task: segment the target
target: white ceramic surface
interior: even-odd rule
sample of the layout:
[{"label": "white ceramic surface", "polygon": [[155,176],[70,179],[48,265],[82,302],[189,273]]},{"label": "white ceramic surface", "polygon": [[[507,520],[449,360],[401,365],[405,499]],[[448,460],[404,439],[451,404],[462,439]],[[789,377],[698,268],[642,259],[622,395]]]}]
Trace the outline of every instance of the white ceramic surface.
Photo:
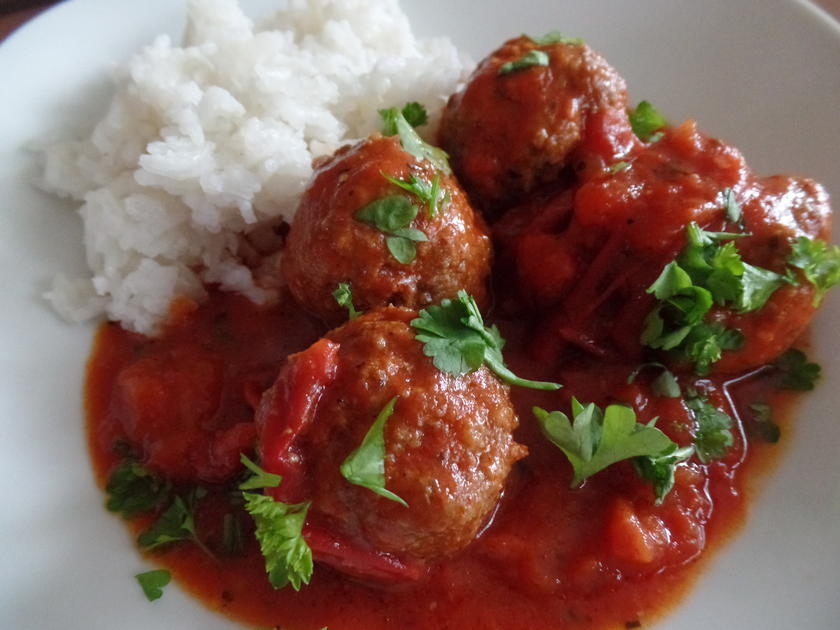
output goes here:
[{"label": "white ceramic surface", "polygon": [[[39,17],[0,45],[0,628],[8,630],[218,629],[238,627],[208,611],[173,586],[155,604],[145,601],[132,575],[146,568],[122,524],[102,509],[103,496],[94,486],[83,435],[81,384],[93,328],[60,322],[40,298],[54,271],[81,271],[80,227],[70,206],[31,187],[34,164],[22,145],[47,133],[67,134],[96,118],[108,103],[108,69],[159,32],[180,33],[184,7],[171,0],[69,0]],[[840,29],[816,8],[795,0],[540,0],[514,3],[509,0],[416,0],[404,3],[421,35],[447,34],[478,59],[505,38],[522,32],[539,33],[554,29],[583,37],[606,56],[627,79],[633,100],[650,99],[674,121],[693,115],[704,129],[739,146],[758,173],[800,172],[822,181],[840,200]],[[661,629],[834,630],[840,626],[840,426],[836,412],[840,386],[840,335],[832,325],[840,316],[840,294],[830,297],[816,325],[814,345],[827,377],[800,410],[787,455],[755,503],[747,526],[713,562],[685,601],[655,627]],[[246,0],[245,6],[256,15],[273,5],[267,0]]]}]

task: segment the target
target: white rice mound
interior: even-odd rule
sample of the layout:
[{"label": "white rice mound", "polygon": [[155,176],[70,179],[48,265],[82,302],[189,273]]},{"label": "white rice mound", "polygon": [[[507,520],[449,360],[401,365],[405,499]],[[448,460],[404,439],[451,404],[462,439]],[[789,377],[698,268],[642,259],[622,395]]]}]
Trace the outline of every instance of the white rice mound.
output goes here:
[{"label": "white rice mound", "polygon": [[224,290],[241,292],[259,304],[276,299],[276,290],[259,286],[243,260],[244,238],[284,219],[290,221],[312,170],[312,160],[380,128],[378,109],[415,101],[425,104],[431,119],[426,129],[434,129],[447,96],[464,80],[472,65],[446,38],[416,39],[396,0],[287,0],[278,12],[257,26],[242,11],[235,0],[190,0],[184,46],[177,47],[163,34],[117,71],[115,95],[108,112],[85,140],[60,143],[46,149],[42,185],[48,191],[79,200],[90,277],[58,276],[46,297],[63,317],[76,322],[103,315],[145,335],[158,333],[174,297],[187,296],[200,301],[206,297],[205,284],[216,283]]}]

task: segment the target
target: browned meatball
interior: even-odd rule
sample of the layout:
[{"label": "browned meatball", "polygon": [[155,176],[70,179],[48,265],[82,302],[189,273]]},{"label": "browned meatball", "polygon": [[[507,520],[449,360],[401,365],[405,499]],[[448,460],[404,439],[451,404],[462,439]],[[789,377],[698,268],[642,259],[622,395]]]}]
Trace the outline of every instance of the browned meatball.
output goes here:
[{"label": "browned meatball", "polygon": [[[351,147],[345,147],[318,168],[302,199],[290,232],[283,265],[290,290],[305,308],[331,323],[339,323],[347,316],[331,295],[340,282],[349,282],[356,307],[365,310],[389,304],[417,308],[456,296],[458,289],[465,289],[481,304],[487,300],[486,279],[490,270],[491,242],[484,222],[473,210],[455,179],[437,171],[429,161],[420,161],[402,149],[398,138],[375,135]],[[356,218],[356,213],[373,202],[391,196],[403,196],[419,208],[412,225],[428,238],[428,242],[417,242],[415,259],[407,264],[399,262],[387,247],[388,234]],[[435,216],[431,217],[428,207],[419,198],[388,181],[383,174],[405,181],[412,176],[430,183],[439,175],[441,189],[447,193],[448,203],[441,202]]]},{"label": "browned meatball", "polygon": [[[353,547],[413,560],[426,560],[451,554],[467,546],[493,512],[512,464],[526,454],[526,448],[514,442],[511,434],[518,424],[506,387],[485,367],[458,378],[438,370],[424,353],[410,324],[417,312],[390,306],[362,316],[337,329],[292,361],[324,366],[313,371],[309,366],[287,368],[264,400],[258,419],[262,426],[262,466],[285,475],[280,491],[289,483],[284,500],[312,500],[309,525],[328,532]],[[361,442],[379,413],[393,397],[398,397],[392,414],[385,424],[385,487],[408,503],[407,507],[347,481],[340,473],[340,465]],[[285,409],[302,400],[310,401],[311,418],[288,418]],[[317,397],[300,393],[297,378],[308,392],[318,391]],[[315,559],[325,559],[314,544]],[[314,372],[326,375],[324,379],[312,378]],[[364,568],[354,567],[356,573],[365,574]],[[285,446],[277,450],[278,439]]]},{"label": "browned meatball", "polygon": [[[624,109],[626,105],[626,87],[624,81],[607,62],[583,43],[558,43],[539,45],[525,35],[507,42],[480,64],[463,90],[451,96],[443,115],[440,132],[440,144],[450,154],[453,168],[470,196],[486,210],[495,210],[508,204],[540,185],[554,181],[568,162],[570,154],[580,142],[591,114],[603,109]],[[549,65],[535,65],[513,72],[499,74],[504,64],[519,60],[530,51],[540,50],[549,56]]]}]

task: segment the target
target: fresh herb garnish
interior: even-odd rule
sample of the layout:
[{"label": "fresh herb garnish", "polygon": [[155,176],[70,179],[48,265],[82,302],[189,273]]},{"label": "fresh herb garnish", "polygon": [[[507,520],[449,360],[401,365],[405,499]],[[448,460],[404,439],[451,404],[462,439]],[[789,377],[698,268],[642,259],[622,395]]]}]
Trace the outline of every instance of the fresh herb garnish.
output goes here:
[{"label": "fresh herb garnish", "polygon": [[506,367],[502,353],[504,342],[496,326],[485,327],[481,314],[473,298],[464,291],[460,289],[457,300],[445,299],[438,305],[430,306],[420,311],[419,317],[410,323],[418,331],[415,338],[424,344],[424,354],[433,359],[433,363],[439,370],[458,376],[474,371],[484,364],[502,380],[509,384],[544,390],[556,390],[561,386],[555,383],[532,381],[518,377]]},{"label": "fresh herb garnish", "polygon": [[627,161],[620,161],[611,165],[608,170],[612,174],[616,174],[629,168],[631,163]]},{"label": "fresh herb garnish", "polygon": [[400,195],[391,195],[377,200],[367,205],[355,213],[354,218],[359,221],[375,228],[387,235],[386,244],[393,257],[402,264],[409,264],[416,258],[415,242],[425,242],[429,240],[423,232],[409,226],[418,214],[418,208],[405,197]]},{"label": "fresh herb garnish", "polygon": [[431,182],[419,178],[413,174],[410,175],[408,180],[402,180],[391,176],[383,172],[382,176],[393,184],[417,196],[428,208],[428,213],[430,218],[435,218],[439,210],[445,210],[450,201],[450,196],[449,191],[442,190],[440,186],[440,173],[436,172]]},{"label": "fresh herb garnish", "polygon": [[502,64],[499,68],[498,75],[501,76],[521,71],[531,67],[540,66],[548,66],[550,62],[550,57],[546,52],[534,49],[529,51],[518,59]]},{"label": "fresh herb garnish", "polygon": [[648,368],[659,368],[660,374],[651,382],[651,389],[655,396],[662,397],[679,398],[681,395],[681,389],[675,375],[663,364],[656,362],[650,362],[639,365],[635,368],[628,377],[627,383],[632,384],[636,379],[641,371]]},{"label": "fresh herb garnish", "polygon": [[389,109],[379,110],[380,115],[383,119],[383,134],[388,135],[399,135],[402,147],[409,153],[419,160],[427,160],[440,171],[447,175],[451,174],[451,169],[448,162],[448,154],[443,150],[426,143],[417,133],[412,125],[407,119],[405,112],[394,107]]},{"label": "fresh herb garnish", "polygon": [[527,35],[522,35],[534,43],[541,46],[559,43],[571,45],[583,45],[585,41],[581,38],[564,36],[561,32],[554,30],[556,31],[551,31],[542,36],[535,37]]},{"label": "fresh herb garnish", "polygon": [[813,389],[821,374],[821,368],[819,364],[809,362],[805,353],[797,349],[789,349],[776,360],[775,365],[781,373],[780,387],[784,388],[803,391],[809,391]]},{"label": "fresh herb garnish", "polygon": [[638,474],[644,479],[650,481],[653,485],[657,505],[661,504],[668,493],[672,490],[675,483],[675,471],[678,464],[689,459],[694,452],[694,448],[692,445],[681,447],[674,443],[658,455],[635,457],[634,462]]},{"label": "fresh herb garnish", "polygon": [[395,135],[399,132],[397,127],[396,118],[396,114],[400,113],[405,120],[410,126],[415,128],[423,125],[428,122],[428,115],[426,109],[422,104],[415,102],[409,102],[400,111],[397,107],[386,109],[377,110],[383,120],[383,134],[387,136]]},{"label": "fresh herb garnish", "polygon": [[662,135],[655,133],[668,125],[667,119],[647,101],[641,101],[636,108],[629,113],[629,117],[632,129],[638,138],[646,142],[656,142]]},{"label": "fresh herb garnish", "polygon": [[253,475],[238,485],[240,490],[250,490],[264,488],[274,488],[279,486],[282,480],[282,476],[272,473],[266,471],[254,462],[243,453],[240,453],[240,461]]},{"label": "fresh herb garnish", "polygon": [[736,198],[734,191],[730,188],[725,188],[723,191],[723,203],[725,215],[727,220],[738,225],[743,229],[743,218],[742,209]]},{"label": "fresh herb garnish", "polygon": [[535,406],[533,412],[546,438],[563,451],[573,467],[572,487],[577,487],[587,478],[619,461],[636,457],[661,455],[676,446],[665,434],[651,424],[646,425],[637,422],[635,413],[630,407],[614,404],[608,406],[603,412],[595,403],[583,404],[573,397],[571,405],[573,417],[571,422],[565,413],[558,411],[550,412]]},{"label": "fresh herb garnish", "polygon": [[779,426],[772,420],[772,411],[770,405],[765,403],[755,403],[750,405],[750,408],[753,413],[751,420],[747,425],[750,436],[755,437],[764,442],[771,443],[777,443],[782,435]]},{"label": "fresh herb garnish", "polygon": [[[791,247],[791,253],[787,260],[788,265],[799,269],[804,276],[816,289],[813,301],[814,306],[819,306],[826,292],[840,282],[840,246],[828,244],[824,241],[800,236]],[[795,278],[791,273],[788,278],[795,282]]]},{"label": "fresh herb garnish", "polygon": [[171,574],[168,570],[162,569],[157,569],[134,575],[140,585],[148,601],[153,601],[158,599],[162,596],[164,587],[170,583],[171,579]]},{"label": "fresh herb garnish", "polygon": [[689,390],[685,403],[693,413],[697,425],[695,437],[695,445],[698,457],[703,463],[707,463],[713,459],[723,458],[735,441],[732,432],[733,420],[729,415],[718,409],[708,401],[707,397],[695,390]]},{"label": "fresh herb garnish", "polygon": [[347,309],[350,320],[353,320],[361,314],[354,306],[352,299],[352,289],[350,284],[346,282],[340,282],[332,294],[338,305]]},{"label": "fresh herb garnish", "polygon": [[171,492],[171,484],[159,478],[134,459],[126,459],[112,471],[106,486],[106,493],[109,495],[105,506],[109,511],[121,514],[124,518],[129,519],[141,513],[151,511],[166,502]]},{"label": "fresh herb garnish", "polygon": [[270,583],[276,589],[281,589],[290,584],[296,591],[300,589],[301,585],[309,583],[313,570],[312,552],[302,533],[310,503],[287,504],[262,494],[242,492],[246,502],[245,508],[255,521],[256,527],[255,535],[260,545]]},{"label": "fresh herb garnish", "polygon": [[407,507],[408,505],[402,498],[385,488],[385,475],[384,460],[386,452],[384,440],[384,426],[393,413],[398,398],[396,395],[386,404],[377,416],[373,424],[366,434],[360,446],[348,455],[340,467],[340,472],[350,483],[362,486],[388,499]]},{"label": "fresh herb garnish", "polygon": [[141,548],[151,550],[167,544],[184,541],[190,541],[211,557],[216,557],[200,539],[196,530],[194,512],[196,503],[207,494],[203,488],[197,487],[190,492],[186,499],[181,496],[176,496],[171,504],[151,526],[138,537],[138,544]]}]

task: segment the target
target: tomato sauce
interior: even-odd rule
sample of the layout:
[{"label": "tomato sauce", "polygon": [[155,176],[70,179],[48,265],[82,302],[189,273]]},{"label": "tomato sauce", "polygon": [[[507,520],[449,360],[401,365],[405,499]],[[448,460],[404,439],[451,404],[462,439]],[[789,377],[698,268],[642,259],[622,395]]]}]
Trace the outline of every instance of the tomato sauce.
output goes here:
[{"label": "tomato sauce", "polygon": [[[675,487],[662,504],[656,506],[650,485],[639,478],[629,462],[621,462],[592,477],[579,489],[570,489],[571,468],[560,451],[543,437],[530,411],[533,405],[566,410],[571,395],[603,405],[618,401],[633,405],[642,423],[659,416],[658,427],[681,444],[690,441],[688,412],[680,400],[651,395],[647,370],[631,385],[626,380],[635,365],[597,363],[583,354],[570,356],[558,370],[553,363],[541,363],[530,350],[531,321],[497,321],[508,342],[505,351],[509,365],[524,377],[553,377],[566,385],[559,393],[514,389],[512,396],[522,424],[514,437],[530,451],[514,468],[497,511],[478,539],[461,554],[435,565],[420,582],[393,586],[364,583],[317,564],[310,584],[299,591],[271,589],[250,519],[235,498],[236,482],[203,484],[209,494],[197,504],[197,530],[212,557],[191,543],[176,543],[150,553],[150,559],[171,570],[177,581],[211,608],[246,624],[302,630],[328,628],[332,630],[528,628],[535,630],[633,628],[649,622],[674,605],[708,558],[744,520],[750,484],[779,451],[780,446],[747,441],[743,414],[755,400],[772,404],[775,417],[784,417],[791,398],[774,390],[771,371],[764,369],[728,384],[719,379],[680,382],[704,390],[712,402],[733,414],[735,442],[725,457],[704,465],[695,460],[678,468]],[[169,329],[158,339],[147,339],[109,323],[100,327],[88,369],[87,392],[88,436],[97,478],[103,487],[113,467],[141,441],[147,453],[162,441],[186,458],[195,450],[213,449],[213,459],[191,458],[188,464],[212,479],[215,461],[237,459],[243,444],[228,433],[250,419],[261,392],[270,385],[289,353],[304,349],[326,331],[291,305],[260,309],[241,297],[215,292],[202,307],[186,302],[176,305]],[[141,412],[132,422],[125,417],[146,405],[158,405],[158,413],[177,418],[198,414],[198,422],[173,422],[177,428],[127,435],[127,427],[146,422]],[[244,532],[242,549],[229,549],[224,543],[223,522],[235,520]],[[201,375],[202,387],[176,386],[184,377],[183,357],[190,357],[192,373]],[[136,534],[146,528],[155,515],[146,515],[127,523]],[[152,361],[157,376],[136,376],[137,365]],[[211,371],[198,367],[209,362],[218,367]],[[175,478],[179,488],[190,485]]]}]

